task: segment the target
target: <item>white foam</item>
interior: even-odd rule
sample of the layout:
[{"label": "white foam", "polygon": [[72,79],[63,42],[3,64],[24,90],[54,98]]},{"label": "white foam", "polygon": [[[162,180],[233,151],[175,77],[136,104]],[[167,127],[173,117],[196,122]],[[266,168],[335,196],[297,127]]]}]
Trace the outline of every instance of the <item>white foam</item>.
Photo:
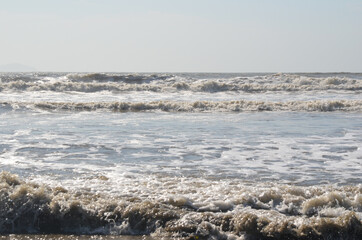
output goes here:
[{"label": "white foam", "polygon": [[207,101],[185,102],[167,101],[145,102],[85,102],[81,103],[65,102],[14,102],[8,101],[4,102],[0,102],[0,105],[6,106],[10,106],[14,109],[21,107],[40,109],[51,110],[85,111],[103,110],[107,110],[125,112],[132,111],[136,112],[143,111],[155,111],[178,112],[231,112],[254,111],[315,111],[319,112],[338,111],[362,111],[362,100],[326,100],[304,101],[276,102],[250,101],[241,100],[239,101]]}]

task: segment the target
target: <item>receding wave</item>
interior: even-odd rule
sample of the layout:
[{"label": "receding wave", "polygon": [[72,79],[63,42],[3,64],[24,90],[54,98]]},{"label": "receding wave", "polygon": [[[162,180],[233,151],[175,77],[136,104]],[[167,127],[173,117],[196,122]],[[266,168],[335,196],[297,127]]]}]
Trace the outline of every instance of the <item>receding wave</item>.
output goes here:
[{"label": "receding wave", "polygon": [[[42,184],[27,182],[8,172],[1,172],[0,177],[0,234],[25,233],[86,234],[141,235],[145,234],[159,238],[208,239],[234,239],[240,236],[252,237],[252,239],[359,239],[362,235],[362,189],[358,186],[346,186],[342,187],[324,186],[300,187],[288,185],[256,184],[252,186],[241,184],[225,185],[228,194],[224,200],[215,200],[211,197],[203,203],[197,203],[192,199],[182,196],[182,191],[173,188],[169,196],[164,190],[162,195],[151,198],[139,196],[119,196],[100,193],[94,193],[84,190],[71,190],[61,187],[52,187]],[[192,183],[191,188],[196,188],[202,193],[208,185],[203,181]],[[105,176],[100,181],[110,181]],[[219,196],[216,188],[213,195]],[[180,182],[176,178],[172,181]]]},{"label": "receding wave", "polygon": [[188,102],[166,101],[144,102],[81,102],[83,103],[68,102],[0,102],[3,107],[9,107],[13,109],[22,108],[34,108],[48,110],[84,111],[106,110],[124,112],[153,111],[180,112],[227,112],[260,111],[305,111],[318,112],[341,111],[362,111],[362,100],[325,100],[303,101],[275,102],[253,101],[247,101],[242,100],[238,101],[204,101]]}]

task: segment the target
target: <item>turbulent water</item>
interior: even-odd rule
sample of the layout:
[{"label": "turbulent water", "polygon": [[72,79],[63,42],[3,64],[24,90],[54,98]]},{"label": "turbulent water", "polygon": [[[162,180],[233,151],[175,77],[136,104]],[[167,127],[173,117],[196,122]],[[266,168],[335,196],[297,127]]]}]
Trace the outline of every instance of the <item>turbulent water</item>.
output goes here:
[{"label": "turbulent water", "polygon": [[246,73],[239,74],[193,73],[155,74],[97,73],[0,73],[0,203],[0,234],[47,234],[42,236],[57,236],[51,234],[104,235],[146,235],[155,239],[362,239],[362,73],[298,73],[294,74]]}]

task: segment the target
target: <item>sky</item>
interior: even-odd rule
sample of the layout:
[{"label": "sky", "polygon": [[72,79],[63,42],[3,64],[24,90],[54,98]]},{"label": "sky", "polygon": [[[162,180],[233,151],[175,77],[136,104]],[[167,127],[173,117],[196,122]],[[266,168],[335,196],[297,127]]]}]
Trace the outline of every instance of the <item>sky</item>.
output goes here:
[{"label": "sky", "polygon": [[356,0],[126,0],[0,0],[0,66],[19,64],[41,71],[76,72],[342,72],[362,72],[362,0]]}]

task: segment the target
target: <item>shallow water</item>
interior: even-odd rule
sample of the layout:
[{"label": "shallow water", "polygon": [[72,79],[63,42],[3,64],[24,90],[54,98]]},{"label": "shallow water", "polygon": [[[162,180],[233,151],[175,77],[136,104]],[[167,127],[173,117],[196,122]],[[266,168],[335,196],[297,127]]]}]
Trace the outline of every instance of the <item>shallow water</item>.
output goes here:
[{"label": "shallow water", "polygon": [[[74,237],[82,239],[82,235],[102,234],[102,239],[116,239],[122,235],[146,235],[154,238],[217,239],[289,238],[294,239],[324,238],[335,239],[358,239],[362,234],[362,121],[361,74],[338,73],[330,74],[129,74],[38,73],[25,74],[1,74],[0,89],[0,170],[0,234],[43,233],[49,234],[35,237],[50,239],[56,234],[78,234]],[[36,235],[11,235],[3,238],[25,239]],[[55,235],[69,240],[74,236]]]},{"label": "shallow water", "polygon": [[37,113],[29,111],[12,111],[0,115],[2,131],[0,135],[4,142],[0,146],[1,167],[5,170],[25,176],[37,175],[43,177],[53,176],[54,181],[63,180],[76,176],[86,178],[101,175],[117,179],[126,174],[145,174],[145,176],[159,174],[167,176],[200,177],[217,179],[232,178],[248,181],[276,181],[283,183],[302,185],[327,184],[360,184],[361,165],[362,117],[359,113],[344,114],[340,113],[296,113],[284,112],[280,113],[200,114],[130,113],[87,112],[75,113]]}]

